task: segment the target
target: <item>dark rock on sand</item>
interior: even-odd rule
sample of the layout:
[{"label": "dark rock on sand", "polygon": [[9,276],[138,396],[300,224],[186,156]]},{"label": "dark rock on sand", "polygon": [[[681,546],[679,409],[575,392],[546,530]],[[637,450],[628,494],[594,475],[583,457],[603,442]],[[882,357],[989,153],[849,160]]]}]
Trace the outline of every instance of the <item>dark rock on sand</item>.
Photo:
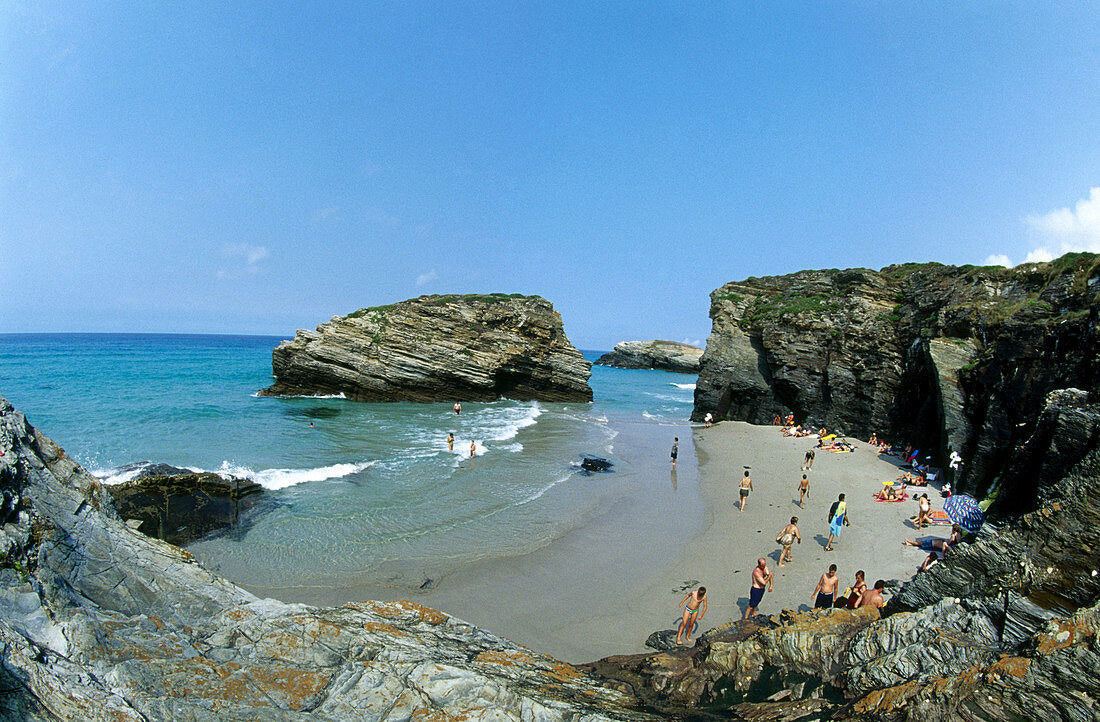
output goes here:
[{"label": "dark rock on sand", "polygon": [[626,341],[616,344],[614,350],[599,357],[595,364],[630,369],[652,369],[665,370],[683,373],[699,373],[699,361],[703,353],[703,349],[687,344],[663,340],[650,341]]},{"label": "dark rock on sand", "polygon": [[318,326],[316,331],[299,330],[293,340],[283,342],[273,351],[272,364],[276,382],[260,395],[307,395],[340,394],[360,401],[492,401],[503,397],[517,400],[590,401],[593,393],[587,382],[592,367],[565,336],[560,315],[542,297],[504,294],[477,295],[424,296],[386,306],[361,309]]},{"label": "dark rock on sand", "polygon": [[137,527],[143,533],[176,545],[185,545],[212,533],[230,529],[242,530],[258,513],[273,508],[274,502],[265,494],[262,486],[247,479],[225,478],[213,473],[199,473],[185,471],[168,475],[139,475],[133,480],[119,484],[105,486],[120,517],[126,520],[137,520],[141,522]]},{"label": "dark rock on sand", "polygon": [[[1072,386],[1093,395],[1100,392],[1100,324],[1096,323],[1100,282],[1100,258],[1092,253],[1069,254],[1050,263],[1026,264],[1013,268],[905,264],[876,271],[865,269],[806,271],[780,277],[751,278],[722,286],[711,294],[712,331],[702,358],[692,419],[699,422],[708,411],[718,418],[769,424],[775,415],[793,411],[798,422],[868,439],[872,432],[899,443],[912,442],[945,468],[949,451],[958,451],[965,461],[955,487],[967,493],[984,494],[1004,471],[1014,449],[1031,436],[1047,393]],[[1022,488],[1004,488],[1004,498],[1021,502],[1016,511],[1033,509],[1034,497]]]},{"label": "dark rock on sand", "polygon": [[0,718],[39,720],[149,720],[474,719],[485,715],[536,720],[653,720],[630,699],[570,665],[519,646],[443,614],[411,602],[361,602],[323,609],[256,597],[207,571],[180,548],[133,531],[118,517],[103,486],[0,397],[0,490],[3,494],[0,571]]}]

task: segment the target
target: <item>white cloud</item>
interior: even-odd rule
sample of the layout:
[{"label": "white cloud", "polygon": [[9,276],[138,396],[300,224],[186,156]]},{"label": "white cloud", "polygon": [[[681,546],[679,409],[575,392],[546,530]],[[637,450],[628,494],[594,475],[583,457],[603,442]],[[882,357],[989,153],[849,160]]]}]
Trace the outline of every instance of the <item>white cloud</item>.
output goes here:
[{"label": "white cloud", "polygon": [[246,275],[252,275],[260,273],[263,269],[260,263],[270,256],[270,251],[267,247],[241,243],[227,245],[222,248],[221,255],[226,258],[244,264],[229,268],[222,268],[217,271],[216,275],[219,280],[236,280]]},{"label": "white cloud", "polygon": [[419,274],[416,279],[415,286],[418,288],[430,283],[439,277],[437,272],[433,269],[427,272]]},{"label": "white cloud", "polygon": [[[1067,207],[1059,208],[1044,214],[1030,214],[1024,220],[1035,246],[1027,254],[1023,262],[1048,262],[1067,253],[1084,251],[1100,254],[1100,187],[1092,187],[1087,198],[1079,200],[1073,208]],[[999,265],[1012,266],[1010,259],[1005,254],[993,254],[986,258],[985,265]]]}]

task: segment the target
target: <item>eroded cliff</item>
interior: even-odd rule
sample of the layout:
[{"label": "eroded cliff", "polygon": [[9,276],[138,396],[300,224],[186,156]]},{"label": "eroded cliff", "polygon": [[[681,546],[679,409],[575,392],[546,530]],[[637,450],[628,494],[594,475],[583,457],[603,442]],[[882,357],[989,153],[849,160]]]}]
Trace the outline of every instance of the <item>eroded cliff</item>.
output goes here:
[{"label": "eroded cliff", "polygon": [[650,341],[626,341],[616,344],[612,351],[596,359],[595,364],[628,369],[650,369],[665,370],[683,373],[698,373],[703,349],[684,343],[662,340]]},{"label": "eroded cliff", "polygon": [[[711,294],[712,331],[701,364],[692,419],[699,420],[710,410],[717,418],[769,423],[775,415],[793,411],[799,422],[865,438],[873,431],[890,440],[915,443],[942,466],[950,450],[958,451],[966,461],[955,486],[981,495],[1005,469],[1013,449],[1033,433],[1045,396],[1055,389],[1074,387],[1095,395],[1100,381],[1100,327],[1096,324],[1100,279],[1100,256],[1070,253],[1054,262],[1007,268],[909,264],[876,271],[864,269],[811,271],[726,284]],[[1034,508],[1035,496],[1014,488],[1013,498],[1016,512]]]}]

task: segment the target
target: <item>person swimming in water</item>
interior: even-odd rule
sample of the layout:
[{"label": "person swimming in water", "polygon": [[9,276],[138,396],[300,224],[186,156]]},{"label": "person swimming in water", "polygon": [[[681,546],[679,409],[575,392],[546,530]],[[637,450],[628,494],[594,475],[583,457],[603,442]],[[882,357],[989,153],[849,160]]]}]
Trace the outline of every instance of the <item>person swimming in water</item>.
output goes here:
[{"label": "person swimming in water", "polygon": [[677,634],[676,641],[677,645],[681,645],[681,637],[686,631],[686,640],[689,645],[692,641],[691,636],[692,627],[705,615],[707,609],[706,586],[702,586],[687,594],[677,606],[684,606],[683,616]]}]

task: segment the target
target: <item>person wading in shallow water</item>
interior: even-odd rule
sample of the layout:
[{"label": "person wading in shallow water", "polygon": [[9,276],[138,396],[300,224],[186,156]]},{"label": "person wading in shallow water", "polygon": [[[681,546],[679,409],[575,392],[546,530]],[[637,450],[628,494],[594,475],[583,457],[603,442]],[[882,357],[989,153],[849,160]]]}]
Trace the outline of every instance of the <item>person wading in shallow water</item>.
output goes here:
[{"label": "person wading in shallow water", "polygon": [[682,619],[677,633],[676,644],[681,645],[681,637],[686,631],[686,643],[692,643],[691,632],[693,627],[705,614],[707,610],[706,586],[701,586],[696,590],[688,593],[678,606],[685,606]]},{"label": "person wading in shallow water", "polygon": [[453,412],[458,416],[461,412],[462,408],[460,403],[456,401],[453,406]]},{"label": "person wading in shallow water", "polygon": [[476,442],[472,441],[470,445],[470,457],[473,458],[476,454]]},{"label": "person wading in shallow water", "polygon": [[446,441],[448,446],[449,451],[453,452],[454,440],[453,432],[448,434]]}]

